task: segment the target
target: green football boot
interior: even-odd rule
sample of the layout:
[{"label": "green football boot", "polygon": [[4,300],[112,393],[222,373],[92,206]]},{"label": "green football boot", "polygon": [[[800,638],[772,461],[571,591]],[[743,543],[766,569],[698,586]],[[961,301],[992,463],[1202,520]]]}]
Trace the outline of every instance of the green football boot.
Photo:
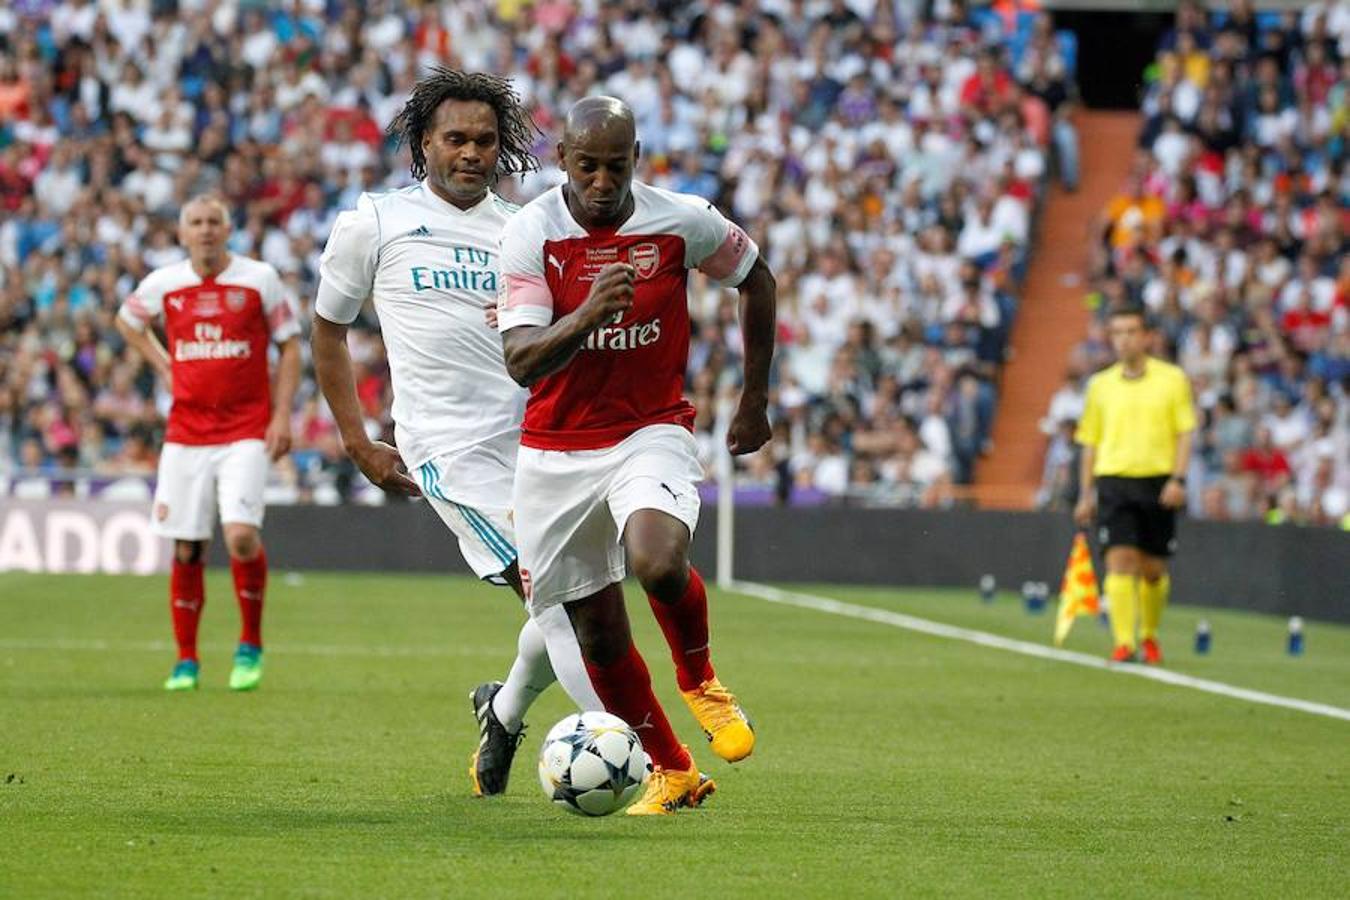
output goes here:
[{"label": "green football boot", "polygon": [[164,682],[164,690],[169,691],[186,691],[198,689],[199,665],[196,660],[184,659],[176,663],[169,678]]},{"label": "green football boot", "polygon": [[251,644],[240,643],[237,648],[232,669],[229,680],[229,689],[236,691],[249,691],[254,690],[259,686],[262,676],[262,648]]}]

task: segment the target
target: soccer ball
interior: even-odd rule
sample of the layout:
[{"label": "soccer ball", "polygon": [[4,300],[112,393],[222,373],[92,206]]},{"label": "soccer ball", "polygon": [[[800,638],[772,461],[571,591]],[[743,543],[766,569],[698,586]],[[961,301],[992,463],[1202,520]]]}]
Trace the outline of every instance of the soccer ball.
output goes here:
[{"label": "soccer ball", "polygon": [[604,816],[624,808],[637,796],[653,767],[637,735],[622,719],[605,712],[592,711],[569,715],[554,726],[545,737],[539,759],[539,778],[544,793],[555,804],[577,815]]}]

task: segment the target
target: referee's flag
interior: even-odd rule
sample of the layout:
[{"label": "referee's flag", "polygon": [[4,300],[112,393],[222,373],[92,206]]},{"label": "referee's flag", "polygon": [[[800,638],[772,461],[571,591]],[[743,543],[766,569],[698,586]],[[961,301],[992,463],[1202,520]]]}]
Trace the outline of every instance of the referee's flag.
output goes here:
[{"label": "referee's flag", "polygon": [[1055,627],[1054,640],[1055,646],[1062,646],[1076,618],[1081,615],[1096,615],[1100,610],[1100,599],[1098,585],[1089,548],[1084,533],[1078,532],[1075,537],[1061,585],[1058,612]]}]

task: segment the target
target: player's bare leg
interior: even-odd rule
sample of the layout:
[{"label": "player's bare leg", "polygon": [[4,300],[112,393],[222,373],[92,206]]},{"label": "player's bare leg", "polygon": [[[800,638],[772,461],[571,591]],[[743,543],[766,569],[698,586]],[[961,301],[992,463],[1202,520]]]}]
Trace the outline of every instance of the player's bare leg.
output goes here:
[{"label": "player's bare leg", "polygon": [[631,815],[667,814],[682,806],[696,806],[715,790],[715,785],[698,771],[686,747],[681,745],[652,689],[648,668],[633,643],[621,586],[612,583],[593,595],[567,604],[536,611],[535,616],[547,639],[560,683],[582,710],[601,708],[622,718],[636,730],[653,762],[654,772],[643,797],[628,809]]},{"label": "player's bare leg", "polygon": [[197,648],[197,633],[204,600],[204,560],[206,541],[175,540],[170,583],[171,614],[178,655],[173,671],[164,684],[165,689],[171,691],[195,690],[198,686],[199,664]]},{"label": "player's bare leg", "polygon": [[[506,790],[514,755],[524,735],[524,715],[536,698],[556,680],[543,634],[535,622],[528,617],[518,636],[517,654],[505,682],[488,682],[480,685],[469,695],[480,732],[480,741],[471,758],[470,772],[475,794],[482,796],[501,794]],[[523,602],[525,596],[516,561],[500,574]]]},{"label": "player's bare leg", "polygon": [[262,675],[262,646],[261,625],[267,577],[267,559],[258,528],[250,524],[231,522],[223,524],[224,537],[229,555],[236,596],[241,618],[241,631],[229,682],[230,689],[238,691],[254,690],[259,686]]},{"label": "player's bare leg", "polygon": [[682,697],[693,712],[716,754],[729,762],[740,761],[752,753],[755,741],[754,728],[733,694],[717,679],[710,658],[707,594],[701,577],[688,561],[690,534],[687,525],[661,510],[643,509],[632,513],[625,527],[624,542],[636,576],[642,584],[670,648]]}]

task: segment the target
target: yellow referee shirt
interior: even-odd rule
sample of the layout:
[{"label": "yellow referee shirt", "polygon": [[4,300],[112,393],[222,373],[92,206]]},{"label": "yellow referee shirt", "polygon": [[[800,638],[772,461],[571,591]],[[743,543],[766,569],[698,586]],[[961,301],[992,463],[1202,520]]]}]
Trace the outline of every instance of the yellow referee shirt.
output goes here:
[{"label": "yellow referee shirt", "polygon": [[1150,357],[1145,360],[1144,375],[1131,379],[1125,377],[1123,364],[1118,363],[1094,375],[1088,383],[1084,411],[1074,436],[1077,443],[1096,447],[1094,474],[1098,476],[1149,477],[1171,474],[1174,465],[1178,437],[1197,427],[1190,388],[1186,374],[1178,366]]}]

